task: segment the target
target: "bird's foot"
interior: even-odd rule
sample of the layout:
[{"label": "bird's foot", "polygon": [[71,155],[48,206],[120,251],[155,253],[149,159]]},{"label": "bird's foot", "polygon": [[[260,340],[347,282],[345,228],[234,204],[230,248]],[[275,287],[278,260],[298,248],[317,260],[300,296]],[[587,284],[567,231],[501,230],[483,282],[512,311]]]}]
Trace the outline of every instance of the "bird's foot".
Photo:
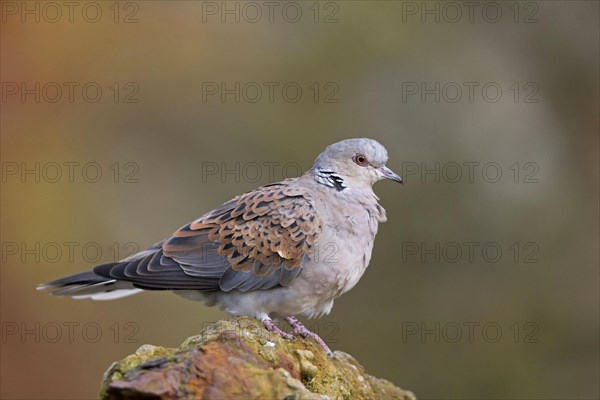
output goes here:
[{"label": "bird's foot", "polygon": [[328,356],[332,356],[334,354],[322,338],[316,333],[311,331],[302,324],[296,317],[292,316],[287,316],[289,317],[285,317],[286,322],[292,327],[295,333],[300,335],[305,338],[310,337],[314,339],[326,352]]},{"label": "bird's foot", "polygon": [[295,340],[295,336],[286,332],[282,330],[270,319],[264,319],[260,321],[264,324],[264,325],[267,330],[269,331],[278,333],[282,338],[290,340]]}]

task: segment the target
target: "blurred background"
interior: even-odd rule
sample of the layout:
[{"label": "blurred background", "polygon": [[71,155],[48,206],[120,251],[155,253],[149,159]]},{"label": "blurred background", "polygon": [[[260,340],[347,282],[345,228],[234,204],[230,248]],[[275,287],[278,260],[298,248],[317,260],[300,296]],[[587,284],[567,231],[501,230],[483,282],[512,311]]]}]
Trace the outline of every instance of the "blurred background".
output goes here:
[{"label": "blurred background", "polygon": [[482,2],[390,2],[344,1],[322,2],[130,2],[1,2],[1,148],[2,170],[1,211],[1,397],[6,399],[95,398],[104,370],[143,344],[175,346],[210,322],[226,317],[225,313],[165,292],[145,293],[113,302],[77,301],[34,291],[37,284],[127,256],[158,241],[186,223],[241,192],[306,171],[323,147],[343,138],[368,136],[382,142],[390,153],[388,165],[406,179],[403,187],[383,182],[374,187],[390,219],[380,229],[369,269],[355,289],[338,299],[330,316],[308,323],[335,348],[352,354],[373,375],[387,379],[425,399],[597,399],[599,395],[599,145],[598,140],[599,78],[599,3],[594,1]]}]

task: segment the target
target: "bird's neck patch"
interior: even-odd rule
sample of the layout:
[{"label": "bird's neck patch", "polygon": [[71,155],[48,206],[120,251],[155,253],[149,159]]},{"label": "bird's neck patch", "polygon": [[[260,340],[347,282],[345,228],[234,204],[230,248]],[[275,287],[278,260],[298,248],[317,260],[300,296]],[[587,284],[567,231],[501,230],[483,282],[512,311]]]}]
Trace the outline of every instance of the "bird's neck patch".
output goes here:
[{"label": "bird's neck patch", "polygon": [[341,191],[347,188],[342,177],[337,174],[333,171],[322,169],[317,168],[314,175],[315,181],[320,184],[336,189],[337,191]]}]

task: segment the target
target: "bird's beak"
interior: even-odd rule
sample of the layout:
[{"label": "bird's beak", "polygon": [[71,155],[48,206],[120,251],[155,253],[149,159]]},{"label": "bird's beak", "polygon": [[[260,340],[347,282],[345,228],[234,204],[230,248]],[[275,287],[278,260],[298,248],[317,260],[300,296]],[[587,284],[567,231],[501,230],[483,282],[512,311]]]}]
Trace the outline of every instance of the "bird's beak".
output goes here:
[{"label": "bird's beak", "polygon": [[377,169],[380,171],[384,178],[392,180],[401,184],[403,184],[403,181],[401,177],[392,171],[392,170],[385,166],[383,166]]}]

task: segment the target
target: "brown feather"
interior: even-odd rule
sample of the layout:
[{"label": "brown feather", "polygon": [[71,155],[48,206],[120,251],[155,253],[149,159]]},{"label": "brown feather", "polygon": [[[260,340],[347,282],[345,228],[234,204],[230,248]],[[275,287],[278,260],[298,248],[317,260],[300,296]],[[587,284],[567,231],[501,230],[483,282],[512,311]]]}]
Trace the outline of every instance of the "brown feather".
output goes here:
[{"label": "brown feather", "polygon": [[[270,276],[282,266],[287,269],[296,269],[300,267],[305,256],[310,254],[312,246],[321,229],[317,215],[311,203],[311,198],[305,190],[293,185],[294,179],[262,187],[235,198],[174,233],[173,237],[191,237],[197,235],[206,235],[209,241],[218,243],[218,254],[228,259],[232,270],[250,272],[259,277]],[[179,247],[169,245],[167,240],[163,247],[166,255],[176,258]],[[287,274],[287,279],[298,274]],[[185,251],[191,251],[186,245]]]}]

